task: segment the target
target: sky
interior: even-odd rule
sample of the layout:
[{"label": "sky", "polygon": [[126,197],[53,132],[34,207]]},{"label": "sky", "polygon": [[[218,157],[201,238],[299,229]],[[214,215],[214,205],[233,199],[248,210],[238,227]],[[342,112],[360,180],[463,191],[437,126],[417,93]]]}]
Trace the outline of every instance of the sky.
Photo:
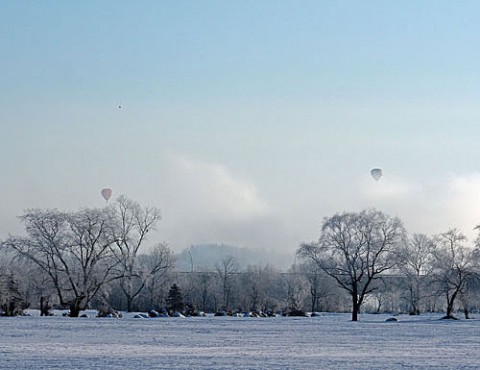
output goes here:
[{"label": "sky", "polygon": [[[213,243],[293,253],[301,243],[318,239],[322,220],[338,212],[375,208],[402,219],[409,233],[437,234],[456,227],[473,239],[475,226],[480,223],[480,66],[480,4],[476,1],[203,1],[6,1],[0,2],[0,238],[23,232],[17,217],[30,208],[54,208],[73,211],[85,207],[104,207],[101,188],[113,188],[113,197],[123,194],[143,204],[160,208],[163,215],[155,237],[178,251],[193,244]],[[371,168],[383,168],[384,176],[377,182],[370,177]]]}]

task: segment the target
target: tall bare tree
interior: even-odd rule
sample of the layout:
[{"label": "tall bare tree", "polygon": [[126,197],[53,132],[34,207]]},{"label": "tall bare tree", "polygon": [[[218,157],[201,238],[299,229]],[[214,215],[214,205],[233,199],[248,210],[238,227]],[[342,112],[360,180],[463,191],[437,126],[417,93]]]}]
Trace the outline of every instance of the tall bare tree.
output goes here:
[{"label": "tall bare tree", "polygon": [[433,259],[434,241],[429,237],[423,234],[414,234],[399,248],[399,261],[398,266],[401,273],[405,276],[406,292],[405,298],[410,307],[410,313],[416,315],[420,314],[420,309],[422,301],[432,293],[427,292],[428,286],[431,281],[433,270]]},{"label": "tall bare tree", "polygon": [[[454,306],[457,298],[461,295],[466,295],[466,285],[468,281],[474,275],[474,266],[473,249],[468,247],[466,236],[456,229],[452,229],[436,237],[436,246],[433,251],[434,261],[434,274],[435,280],[439,288],[439,292],[445,295],[447,306],[446,313],[447,317],[453,317]],[[464,314],[468,319],[468,310]]]},{"label": "tall bare tree", "polygon": [[266,266],[254,265],[249,265],[241,277],[241,288],[240,288],[242,299],[242,306],[246,309],[263,312],[273,310],[272,301],[269,294],[272,289],[272,282],[276,277],[277,273],[273,267],[273,266],[267,264]]},{"label": "tall bare tree", "polygon": [[148,286],[146,285],[153,286],[163,281],[167,281],[171,273],[174,266],[174,261],[173,252],[169,246],[162,243],[158,243],[147,252],[139,256],[140,274],[138,280],[139,285],[136,291],[138,296]]},{"label": "tall bare tree", "polygon": [[233,286],[233,277],[239,270],[239,264],[235,257],[230,255],[225,257],[221,261],[216,264],[216,273],[221,285],[222,296],[223,300],[223,305],[225,309],[229,309],[232,302]]},{"label": "tall bare tree", "polygon": [[332,288],[331,279],[314,261],[308,260],[300,266],[300,270],[304,277],[305,277],[305,281],[308,285],[310,296],[310,306],[309,308],[311,312],[316,312],[319,308],[319,303],[321,299],[325,300],[334,294]]},{"label": "tall bare tree", "polygon": [[365,210],[359,213],[344,213],[325,218],[321,230],[321,235],[318,242],[301,245],[297,253],[302,257],[314,262],[328,275],[335,279],[338,284],[349,293],[352,303],[352,321],[357,321],[360,308],[366,296],[376,288],[371,283],[377,279],[381,278],[381,274],[394,267],[396,262],[395,254],[396,250],[404,241],[405,231],[401,221],[376,210]]},{"label": "tall bare tree", "polygon": [[139,258],[140,253],[145,246],[146,239],[148,234],[155,229],[161,218],[160,212],[157,208],[151,207],[141,207],[140,204],[123,195],[117,198],[113,208],[113,212],[115,217],[114,232],[116,236],[116,242],[117,248],[113,249],[115,258],[117,259],[120,279],[120,286],[126,300],[128,313],[132,311],[132,305],[134,300],[141,292],[144,288],[148,280],[154,275],[171,267],[172,262],[171,255],[166,245],[160,246],[155,249],[155,254],[148,260],[149,264],[141,264]]},{"label": "tall bare tree", "polygon": [[287,274],[282,274],[281,281],[283,292],[283,313],[290,315],[290,314],[297,315],[305,315],[305,312],[303,310],[302,304],[307,296],[307,291],[305,286],[303,277],[296,264],[293,264],[290,268]]},{"label": "tall bare tree", "polygon": [[62,305],[68,305],[70,309],[70,316],[77,317],[80,311],[86,309],[89,303],[102,286],[115,278],[113,271],[118,262],[113,258],[112,248],[115,244],[115,236],[110,232],[112,219],[108,210],[86,209],[73,213],[60,212],[56,210],[29,210],[20,219],[25,225],[26,237],[9,237],[1,245],[15,251],[20,255],[30,260],[34,263],[50,277]]},{"label": "tall bare tree", "polygon": [[208,312],[216,312],[218,309],[218,298],[216,292],[217,278],[218,274],[212,271],[205,271],[201,272],[192,272],[181,274],[183,284],[187,287],[186,292],[184,296],[186,301],[192,304],[201,311]]}]

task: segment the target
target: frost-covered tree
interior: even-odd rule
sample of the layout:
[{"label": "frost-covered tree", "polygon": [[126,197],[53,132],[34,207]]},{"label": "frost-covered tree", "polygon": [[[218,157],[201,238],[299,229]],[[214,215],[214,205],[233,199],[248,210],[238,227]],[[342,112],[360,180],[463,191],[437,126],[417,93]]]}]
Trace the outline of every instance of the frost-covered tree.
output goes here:
[{"label": "frost-covered tree", "polygon": [[401,221],[395,217],[391,217],[377,210],[365,210],[359,213],[342,213],[324,219],[321,230],[321,234],[318,242],[302,245],[297,252],[300,256],[315,263],[328,275],[335,279],[339,286],[346,290],[350,294],[352,305],[352,321],[357,321],[360,308],[366,296],[376,288],[371,282],[381,278],[381,274],[393,268],[396,263],[396,250],[405,240],[405,231]]},{"label": "frost-covered tree", "polygon": [[217,294],[217,279],[218,275],[212,271],[204,271],[202,272],[193,272],[180,274],[178,278],[182,283],[182,287],[185,286],[188,288],[183,290],[185,299],[186,301],[191,303],[200,310],[204,312],[216,312],[219,308],[220,303],[219,300],[219,294]]},{"label": "frost-covered tree", "polygon": [[425,298],[431,295],[429,288],[433,271],[433,259],[434,241],[429,237],[423,234],[413,234],[405,243],[401,245],[398,252],[399,260],[398,267],[402,275],[405,276],[405,293],[404,297],[410,307],[409,312],[416,315],[420,314],[421,305]]},{"label": "frost-covered tree", "polygon": [[238,273],[239,269],[239,264],[235,257],[231,256],[227,256],[216,264],[216,273],[221,287],[222,297],[222,304],[225,309],[230,309],[232,304],[233,298],[234,276]]},{"label": "frost-covered tree", "polygon": [[281,282],[283,289],[283,313],[296,315],[299,314],[304,315],[305,313],[303,309],[303,303],[308,293],[307,292],[303,277],[299,271],[297,266],[293,265],[287,274],[283,274],[281,278]]},{"label": "frost-covered tree", "polygon": [[148,234],[155,229],[161,218],[159,210],[153,207],[141,207],[140,204],[123,195],[118,197],[112,209],[115,222],[113,223],[116,247],[111,250],[118,263],[117,267],[119,276],[119,283],[126,300],[127,306],[127,311],[131,312],[134,299],[141,293],[148,281],[154,275],[171,267],[172,263],[171,253],[166,245],[159,246],[155,250],[155,255],[145,263],[141,263],[141,253],[143,252]]},{"label": "frost-covered tree", "polygon": [[239,291],[241,299],[241,305],[244,309],[259,312],[269,312],[274,310],[276,303],[271,295],[274,289],[274,281],[277,277],[277,273],[272,265],[268,265],[262,266],[248,266],[245,272],[241,276],[241,286],[239,287]]},{"label": "frost-covered tree", "polygon": [[11,269],[5,268],[0,268],[0,305],[1,315],[8,316],[13,316],[22,314],[25,307],[26,303],[23,296],[20,291],[18,282],[14,273]]},{"label": "frost-covered tree", "polygon": [[309,260],[300,265],[299,269],[304,277],[309,293],[309,310],[312,312],[319,310],[320,300],[325,300],[335,294],[332,288],[331,279],[313,260]]},{"label": "frost-covered tree", "polygon": [[144,286],[139,294],[139,297],[144,297],[146,302],[150,302],[150,309],[152,306],[153,302],[158,302],[158,298],[163,295],[166,289],[164,286],[171,278],[174,261],[172,249],[167,245],[162,243],[157,244],[147,252],[143,254],[139,257],[139,263],[142,269],[142,275],[140,280]]},{"label": "frost-covered tree", "polygon": [[[466,285],[468,281],[474,275],[474,257],[473,250],[467,244],[467,240],[466,236],[456,229],[452,229],[436,237],[436,244],[433,250],[434,261],[433,264],[433,273],[434,279],[438,287],[438,291],[445,296],[447,306],[446,313],[447,317],[453,317],[454,306],[457,298],[461,295],[466,293]],[[466,315],[468,318],[468,311]]]},{"label": "frost-covered tree", "polygon": [[10,237],[2,243],[2,247],[15,251],[18,255],[31,261],[39,267],[50,279],[59,299],[61,305],[69,306],[71,317],[77,317],[80,311],[86,309],[93,298],[102,286],[115,278],[113,271],[118,262],[113,258],[112,249],[115,245],[115,236],[111,233],[112,227],[112,214],[106,209],[86,209],[76,212],[68,213],[55,210],[31,210],[24,213],[19,219],[25,224],[26,236]]}]

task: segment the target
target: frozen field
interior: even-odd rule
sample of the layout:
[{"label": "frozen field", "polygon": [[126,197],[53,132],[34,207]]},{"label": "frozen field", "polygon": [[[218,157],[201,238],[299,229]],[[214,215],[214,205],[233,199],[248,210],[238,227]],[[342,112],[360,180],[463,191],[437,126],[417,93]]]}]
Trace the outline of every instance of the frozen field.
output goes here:
[{"label": "frozen field", "polygon": [[134,319],[132,314],[120,319],[47,317],[43,318],[37,316],[12,318],[0,318],[0,369],[7,369],[476,369],[480,368],[480,320],[440,321],[438,316],[422,316],[418,317],[400,316],[398,322],[385,322],[386,315],[362,315],[357,323],[350,322],[348,314],[325,314],[324,316],[311,318],[227,318],[223,317]]}]

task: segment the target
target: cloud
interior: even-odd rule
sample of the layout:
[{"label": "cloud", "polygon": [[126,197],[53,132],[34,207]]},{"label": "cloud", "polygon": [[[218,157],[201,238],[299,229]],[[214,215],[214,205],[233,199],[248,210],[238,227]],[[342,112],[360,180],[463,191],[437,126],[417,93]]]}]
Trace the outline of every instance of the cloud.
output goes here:
[{"label": "cloud", "polygon": [[405,179],[392,177],[387,178],[383,177],[377,182],[373,182],[372,179],[363,179],[361,187],[365,197],[372,202],[384,203],[388,203],[391,201],[407,200],[413,197],[418,197],[423,191],[421,187],[415,184],[407,182]]},{"label": "cloud", "polygon": [[399,178],[382,178],[379,182],[374,184],[365,182],[362,187],[363,206],[366,204],[402,218],[410,232],[419,232],[429,234],[434,234],[444,232],[452,228],[458,228],[471,238],[475,235],[473,228],[480,223],[480,172],[461,174],[452,174],[433,180],[427,183],[415,183]]},{"label": "cloud", "polygon": [[187,247],[193,244],[215,243],[266,249],[284,247],[288,244],[284,222],[272,210],[265,200],[261,197],[253,183],[234,172],[223,164],[208,162],[182,155],[171,155],[169,156],[166,180],[162,186],[167,188],[169,197],[162,207],[164,229],[167,239],[176,249]]},{"label": "cloud", "polygon": [[463,228],[465,233],[470,233],[473,228],[480,223],[480,173],[474,173],[460,176],[453,176],[449,179],[447,191],[442,199],[441,208],[443,208],[446,215],[450,215],[452,221],[457,221],[458,223],[453,222],[451,226]]},{"label": "cloud", "polygon": [[170,167],[169,174],[175,182],[174,188],[180,192],[183,203],[193,211],[206,215],[223,219],[247,219],[253,216],[260,216],[268,213],[268,207],[265,201],[261,199],[253,185],[246,180],[233,175],[225,165],[202,161],[184,156],[175,156],[170,158]]}]

